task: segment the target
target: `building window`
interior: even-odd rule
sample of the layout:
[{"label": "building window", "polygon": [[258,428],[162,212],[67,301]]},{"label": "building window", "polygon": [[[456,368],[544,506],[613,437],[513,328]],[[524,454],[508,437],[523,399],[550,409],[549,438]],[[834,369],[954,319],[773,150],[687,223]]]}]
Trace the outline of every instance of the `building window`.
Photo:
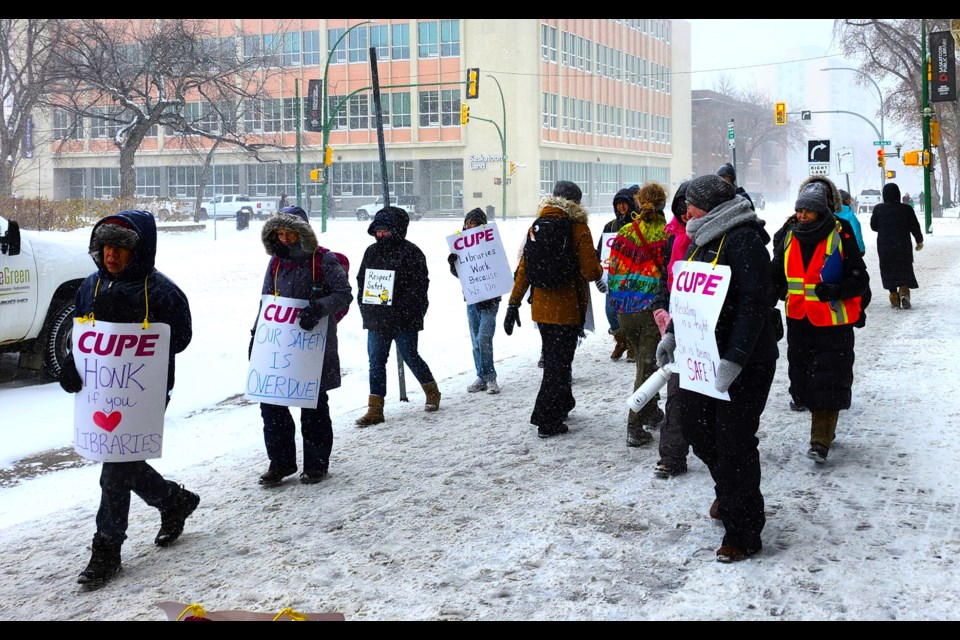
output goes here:
[{"label": "building window", "polygon": [[566,131],[571,129],[570,120],[573,114],[572,109],[570,104],[573,99],[569,97],[565,96],[562,99],[561,128]]},{"label": "building window", "polygon": [[[410,128],[412,123],[411,118],[411,101],[409,92],[387,94],[389,98],[382,102],[386,112],[386,107],[389,103],[389,124],[391,128]],[[387,126],[386,113],[384,116],[384,126]]]},{"label": "building window", "polygon": [[454,159],[452,160],[439,160],[427,162],[427,173],[430,177],[427,187],[429,195],[428,200],[428,206],[429,210],[454,211],[462,211],[463,169],[463,159]]},{"label": "building window", "polygon": [[369,96],[359,94],[351,97],[348,102],[348,129],[355,130],[366,129],[370,128],[370,119]]},{"label": "building window", "polygon": [[366,62],[368,58],[368,32],[366,28],[356,28],[349,32],[347,37],[348,47],[348,59],[350,63],[361,62]]},{"label": "building window", "polygon": [[443,57],[452,57],[460,55],[460,28],[459,20],[440,20],[440,55]]},{"label": "building window", "polygon": [[211,173],[204,191],[204,197],[212,197],[217,194],[235,194],[240,193],[239,169],[240,165],[226,165],[216,164],[211,167]]},{"label": "building window", "polygon": [[260,35],[247,35],[243,37],[243,54],[245,59],[249,59],[258,57],[262,55],[262,39]]},{"label": "building window", "polygon": [[602,164],[596,167],[598,176],[598,196],[601,201],[610,201],[620,188],[620,181],[618,177],[618,165]]},{"label": "building window", "polygon": [[556,181],[557,167],[556,161],[540,160],[540,195],[551,194]]},{"label": "building window", "polygon": [[160,191],[162,167],[135,167],[135,194],[139,197],[157,197],[161,195]]},{"label": "building window", "polygon": [[460,126],[460,118],[461,94],[458,88],[453,90],[443,90],[441,93],[441,126],[447,127],[452,126]]},{"label": "building window", "polygon": [[282,60],[282,42],[279,34],[263,34],[263,52],[265,65],[271,67],[277,67],[281,66]]},{"label": "building window", "polygon": [[247,181],[247,188],[250,195],[259,198],[278,198],[283,193],[296,194],[296,164],[258,163],[245,166]]},{"label": "building window", "polygon": [[65,109],[55,108],[53,115],[53,132],[55,140],[66,140],[68,139],[79,140],[83,138],[82,118],[76,114]]},{"label": "building window", "polygon": [[212,103],[206,102],[197,104],[199,111],[199,119],[197,128],[207,133],[216,134],[220,134],[220,117]]},{"label": "building window", "polygon": [[288,67],[301,65],[301,36],[300,32],[288,32],[283,35],[283,66]]},{"label": "building window", "polygon": [[340,42],[336,49],[332,49],[340,38],[343,36],[346,30],[342,28],[327,29],[328,57],[328,63],[333,64],[346,63],[346,50],[344,43]]},{"label": "building window", "polygon": [[331,114],[324,117],[330,120],[330,130],[342,130],[347,128],[347,111],[346,104],[341,104],[345,96],[339,95],[328,95],[328,103],[327,114]]},{"label": "building window", "polygon": [[543,93],[542,118],[542,124],[543,128],[554,129],[558,129],[558,96],[555,94]]},{"label": "building window", "polygon": [[119,168],[93,168],[93,198],[97,199],[108,200],[118,197],[120,193],[120,172]]},{"label": "building window", "polygon": [[263,113],[263,131],[266,133],[276,133],[282,131],[283,123],[283,103],[281,99],[270,99],[262,101]]},{"label": "building window", "polygon": [[542,59],[551,62],[556,63],[557,59],[557,28],[542,23],[541,28],[541,55]]},{"label": "building window", "polygon": [[[367,196],[374,197],[382,194],[382,180],[379,162],[346,162],[334,164],[331,169],[331,192],[334,197],[351,196]],[[414,195],[413,188],[413,162],[409,161],[387,162],[387,177],[392,189],[391,197],[403,195]]]},{"label": "building window", "polygon": [[304,66],[318,66],[320,63],[320,34],[319,30],[311,30],[302,33],[303,61]]},{"label": "building window", "polygon": [[439,45],[438,26],[437,22],[420,22],[418,25],[418,58],[429,58],[438,57],[439,53]]},{"label": "building window", "polygon": [[376,54],[378,61],[389,59],[390,50],[389,45],[389,27],[386,25],[375,25],[369,27],[370,39],[370,47],[376,47]]},{"label": "building window", "polygon": [[68,195],[69,199],[81,199],[86,198],[85,183],[85,169],[68,169]]},{"label": "building window", "polygon": [[408,22],[401,24],[394,24],[391,28],[392,33],[391,50],[391,59],[396,60],[405,60],[410,58],[410,34]]},{"label": "building window", "polygon": [[[419,127],[431,127],[438,126],[440,113],[439,94],[437,91],[421,91],[419,94]],[[458,118],[457,122],[459,123],[459,105],[458,108]]]},{"label": "building window", "polygon": [[[282,101],[282,127],[284,132],[296,132],[296,122],[297,98],[284,98]],[[304,98],[301,98],[301,113],[303,112],[304,104]]]}]

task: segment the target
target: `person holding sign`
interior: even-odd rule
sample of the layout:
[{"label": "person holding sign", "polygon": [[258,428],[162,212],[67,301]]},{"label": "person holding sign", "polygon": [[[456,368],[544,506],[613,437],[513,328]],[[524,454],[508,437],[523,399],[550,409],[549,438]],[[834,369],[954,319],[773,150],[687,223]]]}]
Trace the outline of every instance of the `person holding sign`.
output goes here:
[{"label": "person holding sign", "polygon": [[[617,233],[622,227],[633,219],[634,205],[634,194],[640,190],[636,189],[625,188],[618,191],[613,200],[614,218],[605,224],[597,245],[597,256],[605,270],[609,267],[610,248]],[[613,302],[609,289],[609,284],[604,278],[595,282],[599,291],[605,294],[605,312],[609,326],[609,333],[615,339],[615,346],[610,355],[612,360],[618,360],[627,352],[627,362],[633,362],[635,358],[632,347],[628,345],[620,328],[616,306]]]},{"label": "person holding sign", "polygon": [[[761,532],[765,523],[757,433],[779,356],[775,324],[779,317],[770,276],[769,236],[747,199],[737,195],[734,186],[715,174],[694,178],[685,191],[689,219],[685,230],[692,241],[683,260],[673,263],[674,282],[670,300],[671,321],[655,352],[658,366],[675,362],[674,369],[680,373],[679,402],[683,435],[697,456],[706,464],[714,481],[716,497],[709,514],[721,520],[726,531],[716,556],[719,562],[731,562],[743,559],[761,550]],[[726,292],[720,300],[718,291]]]},{"label": "person holding sign", "polygon": [[[466,388],[469,393],[484,391],[490,394],[497,394],[501,391],[498,385],[493,355],[493,339],[496,329],[496,320],[502,296],[497,296],[483,301],[467,304],[467,315],[474,362],[477,376],[476,380]],[[487,215],[479,208],[474,208],[465,215],[463,226],[464,231],[488,224]],[[450,253],[448,257],[451,273],[459,278],[457,267],[458,257],[457,253]]]},{"label": "person holding sign", "polygon": [[834,438],[840,410],[850,409],[852,392],[855,336],[853,330],[861,317],[864,297],[869,285],[869,277],[854,231],[847,221],[835,215],[831,202],[837,202],[836,194],[828,195],[834,185],[822,178],[817,181],[805,181],[794,206],[796,219],[782,236],[777,235],[772,263],[772,276],[777,295],[785,301],[790,392],[798,404],[811,410],[810,447],[806,455],[817,463],[824,463]]},{"label": "person holding sign", "polygon": [[[187,297],[175,283],[155,269],[157,234],[154,216],[150,212],[131,210],[104,217],[92,229],[89,251],[98,269],[85,279],[77,291],[74,316],[90,327],[112,323],[131,323],[133,333],[161,323],[169,326],[169,353],[166,364],[165,388],[159,391],[168,403],[174,384],[175,355],[188,347],[192,337],[192,321]],[[121,547],[126,537],[131,491],[160,512],[161,526],[154,543],[165,548],[180,537],[186,520],[198,506],[200,498],[180,485],[163,477],[140,456],[148,454],[131,454],[130,461],[103,462],[100,479],[101,495],[90,561],[77,580],[91,590],[101,587],[121,570]],[[78,364],[72,352],[65,361],[59,382],[64,391],[77,394],[90,387],[89,396],[105,392],[98,367],[107,357]],[[102,413],[95,414],[95,421],[104,433],[104,443],[112,443],[106,437],[121,433],[122,412],[112,410],[107,417],[96,420]],[[136,350],[150,351],[141,340]],[[134,442],[135,438],[127,438],[124,443]]]},{"label": "person holding sign", "polygon": [[357,274],[358,293],[357,298],[364,329],[368,331],[369,385],[368,412],[356,421],[357,426],[363,427],[384,422],[383,412],[387,378],[386,369],[391,345],[395,340],[400,356],[421,384],[425,395],[424,410],[430,412],[439,410],[441,394],[430,368],[418,352],[418,339],[429,303],[427,295],[429,279],[425,255],[416,245],[405,239],[410,217],[403,208],[388,206],[377,212],[367,231],[376,241],[366,249]]},{"label": "person holding sign", "polygon": [[[271,364],[268,369],[280,371],[288,379],[295,379],[286,365],[298,353],[314,354],[322,348],[319,386],[314,390],[304,384],[304,393],[296,393],[281,385],[271,385],[268,389],[287,389],[285,393],[277,393],[275,402],[260,402],[265,446],[270,463],[267,471],[260,476],[258,483],[266,487],[279,486],[284,478],[297,472],[295,425],[289,406],[300,406],[300,423],[303,442],[303,470],[299,480],[304,484],[315,484],[327,477],[333,442],[333,431],[328,402],[328,391],[340,387],[341,381],[335,314],[348,306],[353,298],[348,277],[335,254],[319,246],[305,211],[296,205],[284,208],[265,222],[261,232],[261,239],[267,254],[271,256],[264,278],[261,292],[262,296],[257,325],[252,332],[251,353],[256,340],[275,353],[279,352],[282,364]],[[269,316],[284,327],[275,329],[260,321],[261,315],[275,301],[286,299],[306,301],[306,306],[292,310],[278,310]],[[324,333],[310,335],[324,317]],[[295,400],[308,394],[311,401],[305,404]],[[289,355],[281,352],[285,348],[296,352]]]}]

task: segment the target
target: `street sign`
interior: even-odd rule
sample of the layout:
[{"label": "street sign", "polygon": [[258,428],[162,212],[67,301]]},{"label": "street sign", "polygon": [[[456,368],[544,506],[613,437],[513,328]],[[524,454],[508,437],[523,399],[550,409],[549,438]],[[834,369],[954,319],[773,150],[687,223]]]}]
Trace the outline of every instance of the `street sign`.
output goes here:
[{"label": "street sign", "polygon": [[807,122],[811,122],[812,120],[811,111],[809,110],[802,110],[801,113],[801,120]]},{"label": "street sign", "polygon": [[881,141],[873,141],[873,145],[876,146],[886,146],[891,145],[891,141],[883,140],[879,140]]},{"label": "street sign", "polygon": [[809,163],[809,176],[815,176],[819,175],[822,176],[829,176],[829,168],[830,166],[828,162],[822,163]]},{"label": "street sign", "polygon": [[838,174],[850,174],[855,173],[854,169],[853,148],[842,148],[837,150],[836,156],[837,158]]},{"label": "street sign", "polygon": [[830,140],[808,140],[808,162],[813,163],[829,163],[830,159]]}]

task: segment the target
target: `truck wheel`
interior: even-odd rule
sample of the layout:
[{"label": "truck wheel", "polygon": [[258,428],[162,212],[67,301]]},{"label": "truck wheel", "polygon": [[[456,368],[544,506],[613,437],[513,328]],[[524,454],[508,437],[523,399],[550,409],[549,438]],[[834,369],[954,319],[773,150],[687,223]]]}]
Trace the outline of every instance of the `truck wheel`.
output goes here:
[{"label": "truck wheel", "polygon": [[58,380],[63,363],[72,350],[73,315],[75,306],[73,301],[63,301],[53,309],[48,319],[47,324],[40,338],[40,347],[42,351],[42,363],[44,376]]}]

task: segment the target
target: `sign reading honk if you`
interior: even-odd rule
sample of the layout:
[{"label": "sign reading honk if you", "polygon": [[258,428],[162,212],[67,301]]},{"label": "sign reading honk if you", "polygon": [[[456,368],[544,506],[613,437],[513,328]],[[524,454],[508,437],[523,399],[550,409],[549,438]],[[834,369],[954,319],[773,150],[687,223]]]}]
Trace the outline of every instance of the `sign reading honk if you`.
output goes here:
[{"label": "sign reading honk if you", "polygon": [[145,330],[140,323],[83,322],[74,318],[73,337],[73,353],[77,370],[83,382],[83,389],[74,396],[74,447],[77,454],[88,459],[101,462],[127,462],[161,457],[170,345],[170,326],[163,323],[152,323]]}]

